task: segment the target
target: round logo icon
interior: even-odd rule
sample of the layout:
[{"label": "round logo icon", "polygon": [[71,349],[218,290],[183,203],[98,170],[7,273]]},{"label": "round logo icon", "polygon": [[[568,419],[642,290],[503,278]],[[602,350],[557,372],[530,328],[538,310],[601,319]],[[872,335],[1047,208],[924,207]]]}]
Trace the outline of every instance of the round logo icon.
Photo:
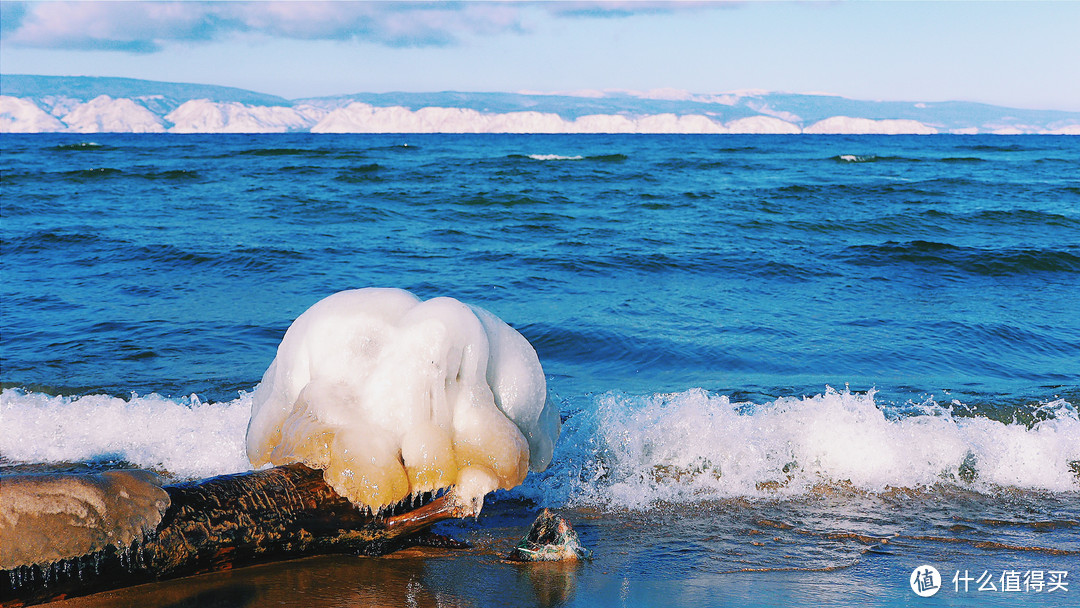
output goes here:
[{"label": "round logo icon", "polygon": [[913,591],[921,597],[930,597],[936,594],[941,588],[941,576],[937,569],[929,565],[921,565],[913,570],[910,577],[910,585]]}]

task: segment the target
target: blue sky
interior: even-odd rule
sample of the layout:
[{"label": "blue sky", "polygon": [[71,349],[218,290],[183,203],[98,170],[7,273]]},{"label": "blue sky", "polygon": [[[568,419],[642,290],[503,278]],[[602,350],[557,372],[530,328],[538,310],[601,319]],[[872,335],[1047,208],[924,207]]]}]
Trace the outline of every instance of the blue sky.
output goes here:
[{"label": "blue sky", "polygon": [[411,91],[484,91],[683,90],[695,93],[719,93],[747,89],[831,93],[859,99],[921,101],[966,100],[1018,107],[1080,111],[1080,2],[722,2],[718,3],[612,2],[221,2],[4,2],[0,47],[0,69],[3,73],[114,76],[234,86],[293,98],[362,92]]}]

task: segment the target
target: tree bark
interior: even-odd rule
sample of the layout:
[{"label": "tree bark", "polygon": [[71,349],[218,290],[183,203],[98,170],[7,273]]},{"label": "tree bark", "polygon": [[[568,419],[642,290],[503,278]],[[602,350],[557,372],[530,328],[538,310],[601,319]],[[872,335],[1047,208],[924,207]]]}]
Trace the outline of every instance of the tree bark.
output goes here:
[{"label": "tree bark", "polygon": [[43,565],[30,564],[0,571],[0,606],[17,606],[45,602],[161,580],[310,555],[341,553],[382,555],[404,545],[438,521],[465,515],[448,494],[433,500],[427,497],[418,508],[399,507],[398,511],[375,516],[354,506],[325,483],[321,471],[299,464],[163,487],[172,500],[155,532],[125,548],[108,547],[100,551]]}]

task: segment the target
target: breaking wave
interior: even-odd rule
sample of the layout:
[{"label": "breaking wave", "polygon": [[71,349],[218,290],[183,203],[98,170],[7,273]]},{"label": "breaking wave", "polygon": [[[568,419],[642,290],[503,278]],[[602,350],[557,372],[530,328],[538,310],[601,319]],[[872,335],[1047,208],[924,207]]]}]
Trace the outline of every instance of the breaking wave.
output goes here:
[{"label": "breaking wave", "polygon": [[[946,485],[989,494],[1004,489],[1061,492],[1080,492],[1080,420],[1075,406],[1063,399],[1032,405],[1036,414],[1029,423],[1000,421],[961,413],[962,404],[927,402],[896,407],[879,404],[873,394],[831,390],[809,397],[787,397],[755,404],[693,388],[679,393],[636,395],[612,392],[593,397],[592,402],[568,415],[549,471],[531,475],[514,494],[554,506],[591,506],[606,509],[648,509],[659,503],[691,504],[699,501],[748,497],[794,497],[822,491],[821,487],[842,487],[846,491],[878,493],[901,489],[932,490]],[[175,400],[152,394],[124,399],[105,395],[59,396],[8,388],[0,394],[0,464],[111,462],[157,471],[176,479],[191,479],[250,470],[243,445],[251,406],[250,394],[218,403],[203,403],[196,395]]]},{"label": "breaking wave", "polygon": [[1036,406],[1040,420],[1029,425],[954,414],[955,404],[921,403],[893,409],[877,403],[874,394],[832,390],[810,397],[788,397],[762,403],[742,402],[697,389],[672,394],[632,395],[611,392],[595,398],[595,407],[569,416],[551,470],[526,482],[533,499],[549,504],[640,510],[660,503],[681,504],[737,497],[794,497],[838,486],[851,491],[873,493],[952,486],[991,493],[1002,488],[1066,492],[1080,491],[1080,422],[1076,407],[1062,399]]},{"label": "breaking wave", "polygon": [[582,160],[585,158],[579,155],[571,156],[566,156],[554,154],[531,154],[527,157],[534,160]]},{"label": "breaking wave", "polygon": [[251,406],[251,395],[243,395],[231,401],[205,404],[195,395],[179,399],[172,399],[153,394],[123,399],[107,395],[58,396],[5,388],[0,397],[0,464],[116,461],[161,473],[177,479],[192,479],[251,470],[243,447]]},{"label": "breaking wave", "polygon": [[630,159],[627,155],[619,153],[613,154],[590,155],[588,156],[578,155],[542,154],[537,153],[535,154],[511,154],[506,158],[513,159],[526,159],[536,161],[582,161],[580,160],[603,162],[621,162]]}]

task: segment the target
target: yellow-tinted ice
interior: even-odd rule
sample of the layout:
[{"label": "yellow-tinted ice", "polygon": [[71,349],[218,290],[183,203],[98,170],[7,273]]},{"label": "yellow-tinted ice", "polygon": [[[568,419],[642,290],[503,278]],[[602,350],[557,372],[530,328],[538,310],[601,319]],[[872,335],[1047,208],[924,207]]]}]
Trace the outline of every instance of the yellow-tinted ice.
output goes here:
[{"label": "yellow-tinted ice", "polygon": [[337,293],[315,304],[292,323],[255,394],[247,441],[248,456],[254,466],[300,462],[323,469],[328,484],[355,503],[376,510],[418,493],[454,486],[457,499],[478,512],[487,491],[520,485],[529,469],[543,470],[550,460],[560,424],[557,407],[548,400],[545,379],[535,351],[521,335],[492,314],[446,297],[422,302],[403,290],[370,288]]}]

